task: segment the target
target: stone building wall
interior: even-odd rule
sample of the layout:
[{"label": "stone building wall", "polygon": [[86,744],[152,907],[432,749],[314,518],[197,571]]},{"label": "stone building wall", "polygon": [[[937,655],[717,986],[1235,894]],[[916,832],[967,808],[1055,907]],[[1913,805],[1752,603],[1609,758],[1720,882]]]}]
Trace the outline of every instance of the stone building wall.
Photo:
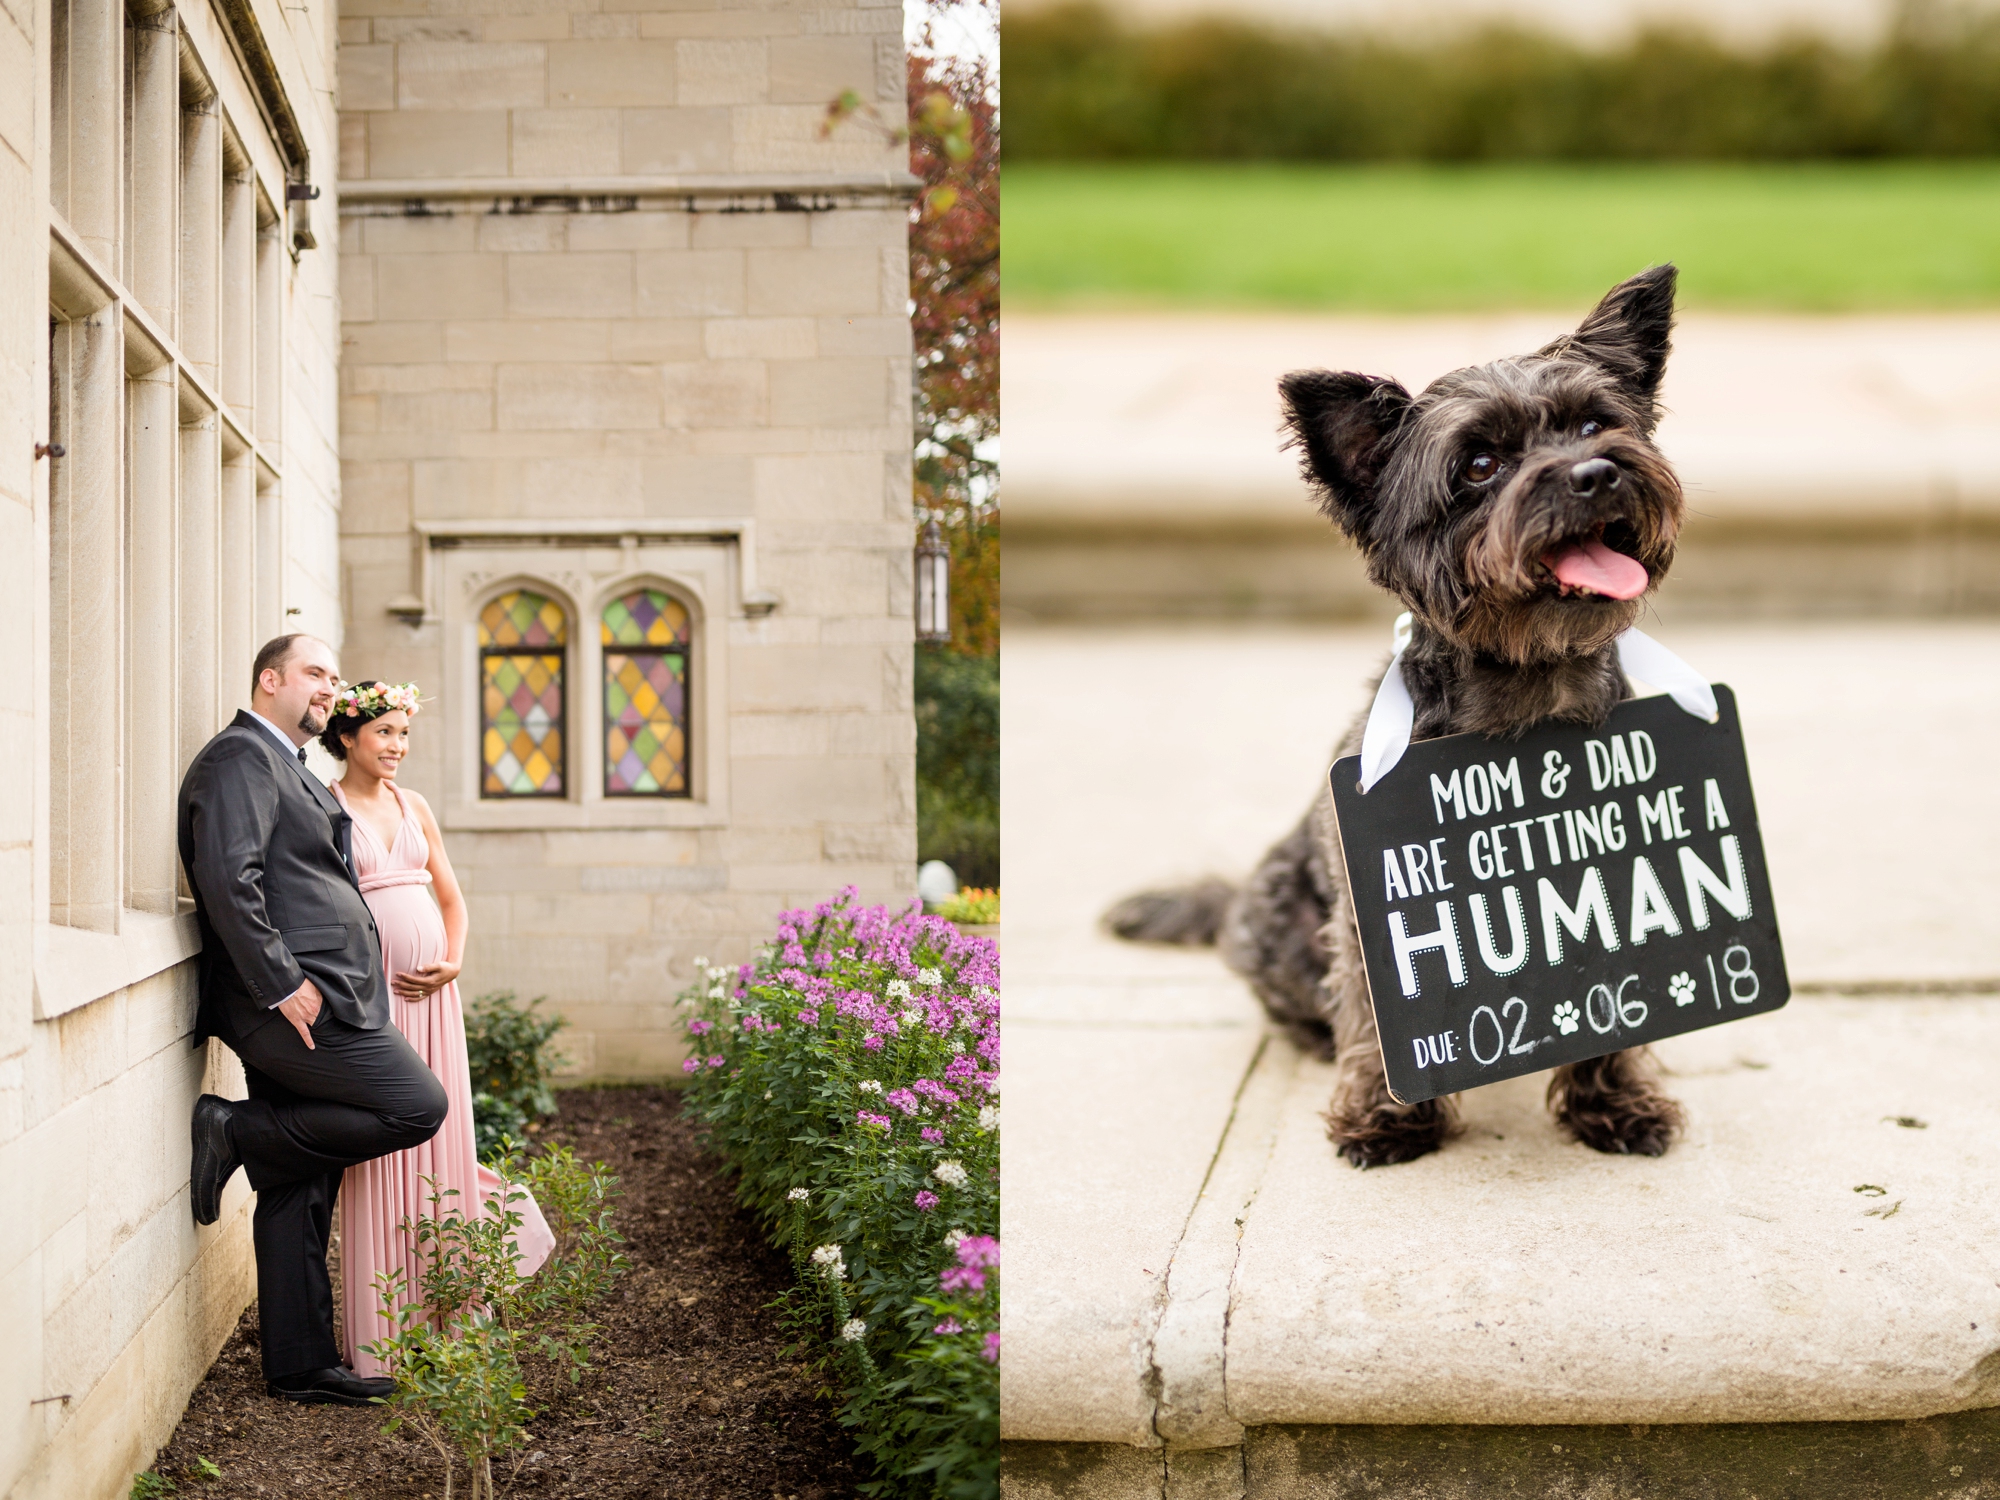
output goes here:
[{"label": "stone building wall", "polygon": [[[577,1073],[657,1077],[682,1057],[669,1002],[696,957],[743,959],[783,905],[815,901],[852,881],[874,900],[908,895],[914,875],[908,284],[901,7],[826,0],[701,9],[637,0],[455,4],[449,16],[418,16],[409,0],[349,0],[341,14],[345,675],[419,681],[428,697],[402,778],[434,801],[473,912],[465,990],[544,995],[573,1022],[564,1040]],[[691,614],[689,784],[676,798],[605,795],[598,620],[605,603],[638,586],[657,588]],[[525,589],[553,602],[567,622],[563,786],[551,797],[483,796],[478,615],[493,598]],[[850,89],[871,113],[822,136],[828,102]]]},{"label": "stone building wall", "polygon": [[[337,154],[331,8],[315,0],[171,4],[153,0],[0,0],[0,660],[6,661],[0,727],[14,767],[0,794],[0,1348],[0,1494],[27,1500],[112,1500],[147,1466],[253,1291],[246,1185],[232,1184],[218,1225],[196,1229],[187,1199],[188,1113],[200,1089],[242,1095],[241,1071],[221,1048],[192,1049],[194,932],[173,847],[173,800],[186,760],[247,698],[254,645],[287,623],[338,638],[335,205],[289,202],[288,181],[331,180]],[[37,459],[37,443],[61,441],[63,460]]]}]

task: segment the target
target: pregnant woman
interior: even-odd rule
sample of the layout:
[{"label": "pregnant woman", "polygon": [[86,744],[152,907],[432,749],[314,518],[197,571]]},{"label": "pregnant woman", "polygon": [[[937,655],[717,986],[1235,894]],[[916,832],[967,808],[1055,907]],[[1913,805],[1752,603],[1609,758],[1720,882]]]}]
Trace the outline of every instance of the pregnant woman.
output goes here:
[{"label": "pregnant woman", "polygon": [[[365,1346],[396,1331],[380,1314],[377,1277],[404,1271],[409,1301],[421,1297],[421,1265],[402,1223],[432,1213],[431,1194],[457,1190],[442,1206],[489,1212],[499,1177],[477,1162],[464,1023],[457,986],[467,931],[467,912],[434,815],[422,796],[395,785],[420,699],[415,684],[396,686],[370,681],[342,689],[320,743],[347,768],[331,789],[353,818],[352,857],[361,892],[376,922],[392,994],[392,1020],[443,1084],[450,1106],[444,1125],[427,1143],[347,1169],[340,1197],[345,1350],[352,1369],[366,1377],[385,1373]],[[532,1198],[516,1197],[512,1208],[524,1217],[515,1240],[524,1276],[539,1268],[553,1246],[553,1237]]]}]

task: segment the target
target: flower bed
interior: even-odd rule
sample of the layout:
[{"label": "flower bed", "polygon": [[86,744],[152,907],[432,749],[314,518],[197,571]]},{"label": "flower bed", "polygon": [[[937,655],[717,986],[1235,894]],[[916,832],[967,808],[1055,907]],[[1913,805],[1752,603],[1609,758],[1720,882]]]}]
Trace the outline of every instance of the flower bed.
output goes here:
[{"label": "flower bed", "polygon": [[[775,1493],[803,1500],[848,1500],[870,1467],[852,1452],[852,1439],[817,1393],[824,1382],[784,1347],[791,1341],[769,1307],[795,1281],[789,1259],[766,1243],[686,1108],[685,1090],[630,1086],[566,1090],[540,1139],[604,1166],[621,1180],[619,1226],[631,1264],[592,1315],[604,1324],[581,1382],[546,1381],[524,1447],[510,1451],[496,1476],[504,1500],[770,1500]],[[301,1407],[265,1398],[257,1345],[258,1311],[254,1304],[189,1404],[178,1431],[150,1468],[178,1485],[178,1500],[267,1500],[277,1495],[378,1500],[442,1500],[437,1455],[407,1426],[386,1434],[380,1408]]]},{"label": "flower bed", "polygon": [[790,1322],[842,1398],[840,1415],[879,1472],[864,1494],[977,1500],[998,1494],[998,947],[919,911],[858,906],[851,887],[812,910],[783,913],[774,944],[738,970],[704,968],[705,979],[682,994],[697,1055],[689,1059],[690,1108],[708,1127],[711,1142],[739,1175],[739,1196],[791,1257],[799,1279],[784,1300]]}]

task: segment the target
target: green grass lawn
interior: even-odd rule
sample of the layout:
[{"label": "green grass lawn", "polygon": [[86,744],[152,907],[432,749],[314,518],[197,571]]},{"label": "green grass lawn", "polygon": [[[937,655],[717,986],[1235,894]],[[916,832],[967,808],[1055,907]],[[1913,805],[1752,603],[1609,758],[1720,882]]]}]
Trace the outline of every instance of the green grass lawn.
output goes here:
[{"label": "green grass lawn", "polygon": [[1003,259],[1005,294],[1011,307],[1168,306],[1320,308],[1396,312],[1578,304],[1642,267],[1671,258],[1681,267],[1684,301],[1693,306],[1819,311],[2000,305],[2000,163],[1561,167],[1557,166],[1019,165],[1004,170]]}]

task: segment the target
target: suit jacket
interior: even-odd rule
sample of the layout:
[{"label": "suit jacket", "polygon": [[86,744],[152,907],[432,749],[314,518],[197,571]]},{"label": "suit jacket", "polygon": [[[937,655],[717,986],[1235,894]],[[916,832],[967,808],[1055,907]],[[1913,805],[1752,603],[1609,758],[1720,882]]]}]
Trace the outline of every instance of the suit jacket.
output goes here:
[{"label": "suit jacket", "polygon": [[192,888],[202,940],[196,1043],[213,1034],[229,1041],[270,1022],[276,1006],[311,976],[331,1014],[354,1028],[378,1029],[387,1023],[391,1009],[376,930],[351,868],[351,818],[329,792],[250,714],[242,712],[198,753],[181,785],[178,808],[178,848]]}]

